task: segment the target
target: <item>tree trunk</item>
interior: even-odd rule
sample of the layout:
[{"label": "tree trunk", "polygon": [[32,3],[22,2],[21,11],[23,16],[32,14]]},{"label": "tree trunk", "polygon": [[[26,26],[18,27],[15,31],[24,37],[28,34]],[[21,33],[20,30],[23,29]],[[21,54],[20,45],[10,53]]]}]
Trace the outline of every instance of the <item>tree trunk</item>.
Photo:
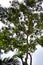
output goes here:
[{"label": "tree trunk", "polygon": [[[27,63],[28,55],[28,47],[27,49],[25,61],[25,64],[28,65]],[[27,35],[27,46],[28,44],[28,33]]]},{"label": "tree trunk", "polygon": [[30,65],[32,65],[32,57],[30,53],[28,53],[30,57]]},{"label": "tree trunk", "polygon": [[29,54],[30,58],[30,65],[32,65],[32,57],[30,53],[28,53],[25,59],[25,63],[22,65],[28,65],[27,62],[28,57],[27,57]]},{"label": "tree trunk", "polygon": [[[30,53],[28,53],[28,47],[27,50],[25,61],[25,65],[28,65],[27,61],[28,57],[29,54],[30,57],[30,65],[32,65],[32,57]],[[27,46],[28,44],[28,34],[27,36]]]},{"label": "tree trunk", "polygon": [[1,47],[0,49],[0,61],[1,59]]},{"label": "tree trunk", "polygon": [[25,60],[25,64],[28,65],[27,62],[28,57],[28,53],[27,52]]}]

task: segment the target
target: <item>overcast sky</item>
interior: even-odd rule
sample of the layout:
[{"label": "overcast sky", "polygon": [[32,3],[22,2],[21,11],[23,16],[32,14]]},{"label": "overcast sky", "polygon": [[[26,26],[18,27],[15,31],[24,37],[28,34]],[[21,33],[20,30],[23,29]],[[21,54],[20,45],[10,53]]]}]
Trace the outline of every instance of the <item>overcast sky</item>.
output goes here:
[{"label": "overcast sky", "polygon": [[43,48],[42,47],[38,45],[37,48],[37,50],[33,53],[32,58],[33,58],[33,62],[32,65],[43,65]]},{"label": "overcast sky", "polygon": [[[33,61],[32,65],[43,65],[43,48],[41,46],[37,46],[37,50],[32,54]],[[0,0],[0,4],[4,7],[9,7],[10,6],[9,1],[13,1],[11,0]],[[4,53],[2,57],[4,57],[2,58],[10,56],[10,54],[14,54],[15,53],[10,51],[6,56]],[[1,25],[5,26],[1,23],[0,22],[0,28],[3,26]],[[21,2],[23,0],[18,0]],[[43,4],[42,5],[43,7]]]}]

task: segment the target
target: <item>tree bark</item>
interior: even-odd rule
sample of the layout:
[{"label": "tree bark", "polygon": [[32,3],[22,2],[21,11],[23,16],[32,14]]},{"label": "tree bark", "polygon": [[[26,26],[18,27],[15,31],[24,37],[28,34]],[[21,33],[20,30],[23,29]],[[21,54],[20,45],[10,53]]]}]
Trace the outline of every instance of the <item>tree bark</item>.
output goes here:
[{"label": "tree bark", "polygon": [[27,58],[28,54],[30,57],[30,65],[32,65],[32,57],[30,53],[28,52],[25,60],[25,64],[24,65],[27,64],[25,65],[29,65],[27,63],[28,56]]},{"label": "tree bark", "polygon": [[[30,57],[30,65],[32,65],[32,57],[30,53],[28,51],[28,47],[27,50],[25,61],[25,65],[28,65],[27,61],[28,57],[29,54]],[[28,34],[27,36],[27,46],[28,44]]]},{"label": "tree bark", "polygon": [[0,61],[1,59],[1,47],[0,49]]},{"label": "tree bark", "polygon": [[[25,64],[28,65],[27,63],[28,55],[28,47],[27,49],[25,61]],[[27,35],[27,46],[28,44],[28,33]]]},{"label": "tree bark", "polygon": [[32,65],[32,57],[30,53],[28,53],[30,57],[30,65]]}]

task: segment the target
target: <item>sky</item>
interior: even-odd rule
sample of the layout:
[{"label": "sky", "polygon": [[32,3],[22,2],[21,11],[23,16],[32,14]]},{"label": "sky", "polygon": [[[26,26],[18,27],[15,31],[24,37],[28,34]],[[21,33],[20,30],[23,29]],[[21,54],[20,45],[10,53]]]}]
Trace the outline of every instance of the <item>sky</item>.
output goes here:
[{"label": "sky", "polygon": [[9,7],[10,6],[9,1],[10,0],[0,0],[0,5],[1,3],[3,7]]},{"label": "sky", "polygon": [[33,53],[32,58],[32,65],[43,65],[43,49],[39,44],[37,47],[37,50]]},{"label": "sky", "polygon": [[[33,58],[32,62],[32,65],[43,65],[43,48],[42,47],[38,45],[37,48],[37,49],[32,55],[32,60]],[[9,7],[10,5],[9,1],[13,1],[11,0],[0,0],[0,4],[4,7]],[[14,52],[10,51],[8,52],[10,53],[4,54],[0,57],[4,58],[7,57],[13,57],[10,55],[14,55],[15,51]],[[0,30],[2,26],[6,26],[4,25],[0,22]],[[22,2],[22,0],[19,0],[19,2]],[[42,6],[43,8],[43,3]]]},{"label": "sky", "polygon": [[[0,5],[1,3],[3,7],[9,7],[10,5],[9,1],[13,1],[11,0],[0,0]],[[22,2],[22,0],[19,0],[19,2]]]}]

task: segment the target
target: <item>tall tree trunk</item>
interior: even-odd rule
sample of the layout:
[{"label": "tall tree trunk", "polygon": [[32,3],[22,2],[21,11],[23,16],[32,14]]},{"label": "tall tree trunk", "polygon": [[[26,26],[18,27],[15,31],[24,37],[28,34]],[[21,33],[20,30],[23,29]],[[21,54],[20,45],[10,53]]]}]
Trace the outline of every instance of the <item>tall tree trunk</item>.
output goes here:
[{"label": "tall tree trunk", "polygon": [[1,47],[0,49],[0,61],[1,59]]},{"label": "tall tree trunk", "polygon": [[[28,53],[28,47],[27,50],[25,61],[25,65],[29,65],[27,64],[28,54],[30,57],[30,65],[32,65],[32,57],[30,53]],[[27,36],[27,46],[28,44],[28,34]]]},{"label": "tall tree trunk", "polygon": [[1,47],[0,50],[0,65],[2,65],[1,54]]},{"label": "tall tree trunk", "polygon": [[30,65],[32,65],[32,57],[30,53],[28,53],[30,57]]},{"label": "tall tree trunk", "polygon": [[28,57],[28,53],[27,52],[25,60],[25,64],[28,65],[27,62]]},{"label": "tall tree trunk", "polygon": [[[28,47],[27,49],[25,61],[25,64],[28,65],[27,63],[28,55]],[[28,44],[28,33],[27,35],[27,46]]]}]

